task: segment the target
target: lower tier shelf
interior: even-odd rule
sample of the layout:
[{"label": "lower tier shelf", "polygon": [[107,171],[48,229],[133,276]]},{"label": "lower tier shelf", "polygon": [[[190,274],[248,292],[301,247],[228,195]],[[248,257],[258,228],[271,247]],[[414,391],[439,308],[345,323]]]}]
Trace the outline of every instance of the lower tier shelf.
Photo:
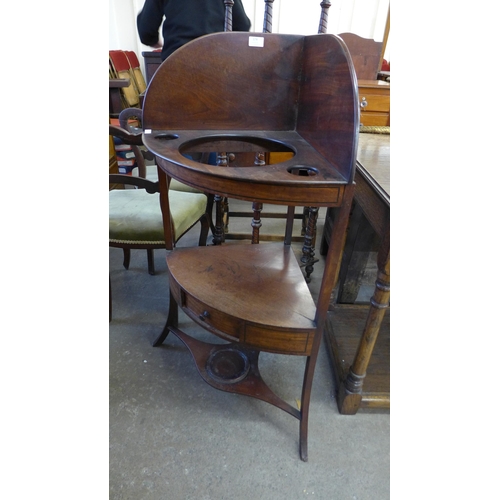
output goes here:
[{"label": "lower tier shelf", "polygon": [[[329,313],[324,332],[326,346],[332,361],[337,392],[337,396],[343,389],[344,382],[356,355],[362,334],[368,314],[369,306],[351,305],[340,305],[336,304],[333,311]],[[390,308],[385,314],[363,383],[359,408],[378,409],[390,409]],[[339,411],[345,415],[354,413],[348,409],[349,405],[339,401]]]},{"label": "lower tier shelf", "polygon": [[256,245],[243,243],[208,247],[194,247],[177,249],[167,256],[171,292],[176,302],[191,319],[210,332],[230,342],[240,342],[251,348],[277,353],[300,355],[310,355],[317,329],[315,321],[316,307],[296,258],[291,248],[279,243],[263,243]]}]

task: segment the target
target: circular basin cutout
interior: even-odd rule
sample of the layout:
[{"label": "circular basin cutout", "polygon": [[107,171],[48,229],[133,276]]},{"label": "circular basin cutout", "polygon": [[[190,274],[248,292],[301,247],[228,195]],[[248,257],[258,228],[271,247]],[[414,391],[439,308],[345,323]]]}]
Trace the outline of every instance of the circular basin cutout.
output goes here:
[{"label": "circular basin cutout", "polygon": [[[274,153],[288,153],[295,156],[295,152],[292,148],[281,142],[276,140],[259,137],[240,135],[226,135],[216,134],[218,135],[200,137],[186,141],[179,148],[179,152],[184,155],[199,151],[210,152],[222,151],[227,152],[228,156],[232,154],[265,152]],[[238,166],[243,167],[255,167],[253,159],[246,164],[238,162]]]}]

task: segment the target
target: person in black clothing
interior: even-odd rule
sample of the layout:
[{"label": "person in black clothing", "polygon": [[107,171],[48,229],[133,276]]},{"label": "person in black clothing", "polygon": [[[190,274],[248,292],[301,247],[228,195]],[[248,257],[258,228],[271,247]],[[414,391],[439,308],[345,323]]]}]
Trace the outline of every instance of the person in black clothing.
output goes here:
[{"label": "person in black clothing", "polygon": [[[143,44],[155,48],[162,48],[161,57],[163,61],[179,47],[192,40],[206,34],[224,31],[225,4],[223,0],[146,0],[143,8],[137,17],[137,26],[140,39]],[[233,24],[233,31],[249,31],[251,24],[244,10],[241,0],[235,0],[232,12]],[[165,17],[163,25],[163,46],[159,39],[159,28],[162,22]]]}]

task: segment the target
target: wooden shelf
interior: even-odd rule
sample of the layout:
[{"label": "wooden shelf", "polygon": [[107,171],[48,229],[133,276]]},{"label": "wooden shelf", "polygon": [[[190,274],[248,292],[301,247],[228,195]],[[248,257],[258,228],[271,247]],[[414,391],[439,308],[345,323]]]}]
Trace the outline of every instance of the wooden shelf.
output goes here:
[{"label": "wooden shelf", "polygon": [[[335,305],[334,311],[330,312],[325,327],[326,346],[332,361],[337,392],[340,392],[356,354],[368,313],[369,306],[361,305]],[[388,309],[385,314],[371,358],[363,384],[360,408],[390,408],[390,310]],[[340,413],[347,413],[346,407],[338,400]]]},{"label": "wooden shelf", "polygon": [[167,256],[171,291],[177,303],[189,317],[206,329],[226,340],[244,343],[248,347],[277,353],[309,355],[316,330],[315,318],[316,307],[292,249],[282,243],[263,243],[258,245],[240,244],[185,248],[174,251]]}]

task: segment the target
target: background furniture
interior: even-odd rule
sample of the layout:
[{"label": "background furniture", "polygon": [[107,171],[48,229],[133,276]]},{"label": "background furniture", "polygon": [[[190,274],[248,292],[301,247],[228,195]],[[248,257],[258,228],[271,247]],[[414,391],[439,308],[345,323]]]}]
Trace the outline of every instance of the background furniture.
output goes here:
[{"label": "background furniture", "polygon": [[375,42],[374,40],[364,38],[352,33],[341,33],[339,35],[345,42],[349,50],[355,69],[358,80],[359,100],[361,108],[360,124],[364,126],[390,126],[390,83],[378,79],[378,73],[380,69],[383,54],[384,42]]},{"label": "background furniture", "polygon": [[[359,408],[390,408],[390,338],[389,334],[390,246],[390,191],[389,187],[390,135],[362,133],[359,138],[353,208],[342,263],[337,293],[332,296],[331,310],[325,331],[328,349],[333,361],[336,384],[338,391],[337,399],[339,411],[344,414],[355,414]],[[372,247],[374,232],[379,240],[377,263],[378,269],[374,293],[369,305],[353,305],[359,286],[360,276]],[[327,209],[321,252],[325,253],[336,215],[334,209]]]},{"label": "background furniture", "polygon": [[110,98],[110,112],[113,118],[124,109],[133,107],[140,108],[141,104],[141,95],[146,89],[146,84],[141,71],[139,61],[136,54],[132,51],[114,50],[109,50],[109,57]]},{"label": "background furniture", "polygon": [[130,79],[109,78],[109,116],[116,119],[123,108],[123,99],[121,93],[121,88],[130,86]]},{"label": "background furniture", "polygon": [[360,123],[363,126],[390,126],[390,83],[380,80],[358,80],[359,100],[361,108]]},{"label": "background furniture", "polygon": [[[167,196],[159,197],[160,184],[144,178],[145,169],[140,169],[139,176],[126,175],[111,173],[111,160],[110,158],[109,229],[109,246],[122,248],[124,253],[124,268],[129,269],[130,249],[146,249],[148,253],[148,272],[154,275],[153,249],[164,248],[171,250],[182,236],[197,223],[201,223],[199,245],[206,245],[209,226],[209,217],[207,213],[207,197],[201,193],[191,193],[179,191],[167,192]],[[109,125],[110,151],[113,137],[118,137],[124,142],[132,145],[137,158],[143,158],[137,146],[142,144],[142,136],[133,136],[121,128]],[[135,187],[135,189],[119,189],[126,185]],[[165,212],[165,222],[161,215]]]},{"label": "background furniture", "polygon": [[145,72],[146,84],[148,84],[155,73],[161,64],[162,63],[161,56],[161,51],[160,50],[156,51],[145,51],[141,53],[144,58],[145,68]]}]

